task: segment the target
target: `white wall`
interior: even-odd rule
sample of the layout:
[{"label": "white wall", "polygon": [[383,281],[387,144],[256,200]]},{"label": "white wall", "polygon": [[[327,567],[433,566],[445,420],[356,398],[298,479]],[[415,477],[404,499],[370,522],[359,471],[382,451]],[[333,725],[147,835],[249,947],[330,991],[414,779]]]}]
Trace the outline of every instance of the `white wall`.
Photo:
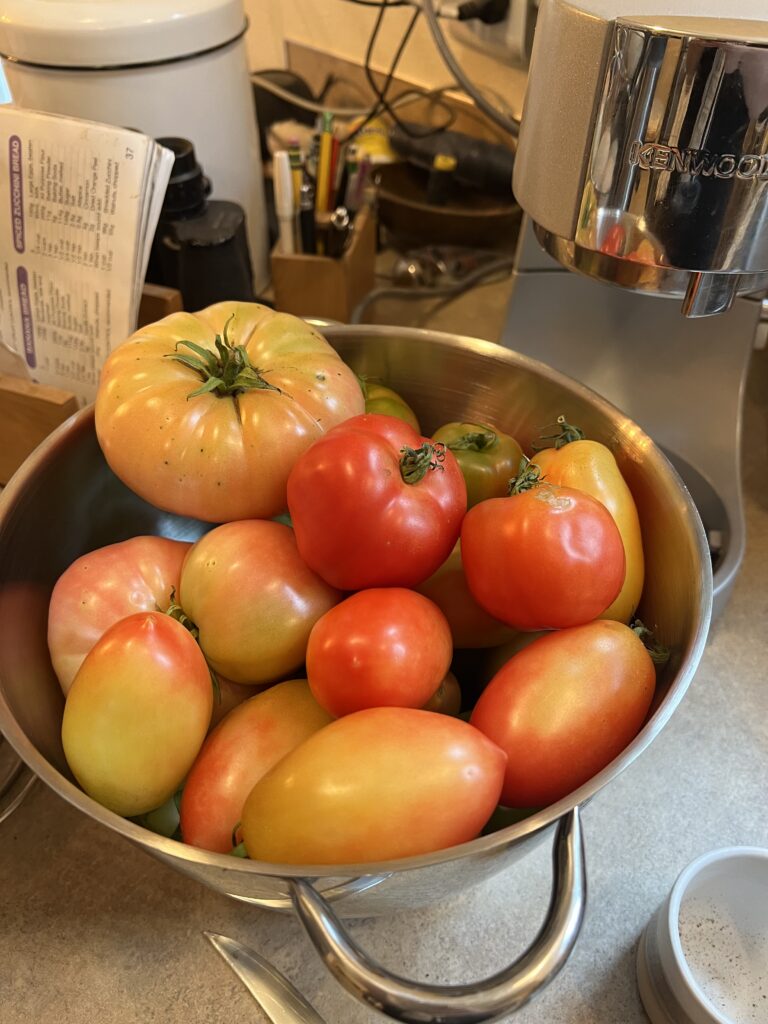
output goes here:
[{"label": "white wall", "polygon": [[[369,35],[378,11],[341,0],[244,0],[250,24],[246,39],[252,69],[284,66],[283,43],[288,39],[362,65]],[[467,74],[475,81],[501,93],[515,113],[519,113],[524,89],[524,73],[456,41],[446,32],[453,50]],[[432,88],[450,84],[451,78],[435,47],[428,29],[422,19],[413,34],[398,68],[398,76],[423,87]],[[396,8],[386,12],[372,62],[375,69],[386,71],[411,15],[411,8]]]}]

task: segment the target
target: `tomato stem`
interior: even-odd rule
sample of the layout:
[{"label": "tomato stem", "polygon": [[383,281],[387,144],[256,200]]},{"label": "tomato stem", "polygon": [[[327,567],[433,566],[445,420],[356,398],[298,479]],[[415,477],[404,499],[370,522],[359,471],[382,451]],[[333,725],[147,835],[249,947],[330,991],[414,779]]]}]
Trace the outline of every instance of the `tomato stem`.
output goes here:
[{"label": "tomato stem", "polygon": [[541,483],[541,472],[540,467],[535,464],[525,456],[522,456],[518,469],[518,475],[509,481],[508,492],[508,496],[513,496],[524,492],[531,489]]},{"label": "tomato stem", "polygon": [[469,432],[452,441],[448,442],[447,447],[453,451],[472,450],[470,451],[482,452],[492,447],[497,442],[497,435],[489,427],[481,431]]},{"label": "tomato stem", "polygon": [[[173,359],[197,373],[203,380],[203,385],[187,395],[187,400],[206,393],[212,393],[220,397],[235,396],[249,390],[257,389],[277,391],[282,390],[263,379],[263,370],[253,367],[245,347],[231,342],[228,336],[228,328],[235,314],[231,315],[224,327],[223,334],[215,336],[215,351],[188,340],[181,340],[176,344],[174,353],[167,353],[165,358]],[[193,354],[178,352],[180,345],[188,348]]]},{"label": "tomato stem", "polygon": [[[176,590],[172,587],[170,595],[170,603],[165,613],[180,623],[184,628],[188,630],[196,642],[200,647],[199,632],[199,628],[176,601]],[[206,663],[210,676],[216,702],[221,704],[221,686],[217,675],[206,658]]]},{"label": "tomato stem", "polygon": [[553,442],[553,446],[547,443],[543,444],[535,444],[531,447],[538,451],[552,446],[557,450],[572,442],[585,439],[585,434],[579,427],[567,422],[564,415],[557,416],[556,426],[560,429],[552,434],[540,434],[540,440],[544,442]]},{"label": "tomato stem", "polygon": [[660,665],[664,664],[669,660],[670,654],[670,649],[657,641],[652,630],[645,626],[640,619],[635,619],[632,623],[630,627],[643,643],[651,658],[655,665]]},{"label": "tomato stem", "polygon": [[400,463],[401,476],[405,483],[414,484],[423,479],[429,471],[443,470],[446,446],[441,442],[430,443],[425,441],[417,450],[407,446],[400,449],[401,458]]}]

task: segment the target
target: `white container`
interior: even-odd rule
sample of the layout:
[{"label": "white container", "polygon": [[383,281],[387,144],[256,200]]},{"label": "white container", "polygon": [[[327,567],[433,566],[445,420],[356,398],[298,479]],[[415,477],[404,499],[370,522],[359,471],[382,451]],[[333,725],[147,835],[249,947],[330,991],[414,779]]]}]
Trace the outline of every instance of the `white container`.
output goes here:
[{"label": "white container", "polygon": [[247,25],[241,0],[4,0],[0,22],[0,54],[13,101],[23,107],[135,128],[153,137],[180,136],[193,142],[199,163],[213,184],[212,197],[235,201],[245,209],[256,292],[263,290],[269,279],[266,213],[257,123],[243,37]]},{"label": "white container", "polygon": [[694,861],[680,874],[666,900],[649,923],[639,943],[637,959],[638,986],[644,1007],[653,1024],[764,1024],[768,1019],[768,850],[750,847],[733,847],[711,852]]}]

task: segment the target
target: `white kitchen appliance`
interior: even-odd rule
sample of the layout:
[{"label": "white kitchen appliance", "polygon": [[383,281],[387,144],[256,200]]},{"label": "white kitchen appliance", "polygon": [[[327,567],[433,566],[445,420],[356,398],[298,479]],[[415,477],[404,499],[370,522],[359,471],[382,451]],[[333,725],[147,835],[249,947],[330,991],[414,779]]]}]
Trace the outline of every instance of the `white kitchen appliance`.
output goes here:
[{"label": "white kitchen appliance", "polygon": [[154,137],[179,136],[190,140],[213,187],[212,197],[235,201],[245,209],[255,288],[258,293],[268,282],[267,224],[257,124],[243,38],[247,25],[241,0],[4,0],[0,17],[0,58],[12,99],[19,106],[134,128]]},{"label": "white kitchen appliance", "polygon": [[[502,336],[503,344],[539,359],[592,386],[638,423],[668,452],[697,503],[709,535],[715,573],[715,612],[722,609],[743,557],[745,537],[739,464],[742,396],[758,324],[768,310],[763,300],[768,284],[768,12],[764,0],[740,0],[739,5],[710,0],[540,0],[514,174],[514,192],[526,214],[516,257],[513,292]],[[532,4],[511,0],[510,20],[523,6],[530,16]]]}]

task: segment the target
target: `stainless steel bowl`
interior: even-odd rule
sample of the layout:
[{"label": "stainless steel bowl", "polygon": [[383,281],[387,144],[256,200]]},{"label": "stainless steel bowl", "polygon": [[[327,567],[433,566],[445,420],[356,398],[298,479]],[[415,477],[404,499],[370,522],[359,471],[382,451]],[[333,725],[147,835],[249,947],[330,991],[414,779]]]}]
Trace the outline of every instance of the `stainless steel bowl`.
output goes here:
[{"label": "stainless steel bowl", "polygon": [[[708,545],[695,506],[672,466],[637,425],[588,389],[534,361],[487,342],[423,330],[367,326],[326,328],[326,337],[357,372],[386,381],[413,405],[427,434],[447,420],[485,420],[516,436],[525,448],[561,413],[613,450],[639,507],[647,564],[647,581],[639,614],[673,653],[660,675],[656,697],[644,728],[619,757],[576,792],[514,826],[444,851],[387,863],[300,867],[250,861],[209,853],[155,835],[99,806],[74,784],[59,742],[63,699],[46,650],[46,621],[49,596],[55,579],[76,557],[99,546],[146,532],[193,540],[205,527],[150,507],[119,482],[106,465],[95,438],[91,408],[71,418],[33,453],[0,496],[0,728],[22,759],[53,790],[84,813],[180,871],[231,897],[278,910],[295,910],[327,964],[344,985],[365,1001],[400,1021],[480,1022],[517,1009],[561,968],[576,939],[584,912],[586,884],[578,808],[641,753],[664,726],[688,687],[704,647],[711,613],[712,583]],[[352,945],[329,904],[335,903],[344,916],[371,915],[435,900],[477,884],[509,866],[556,827],[552,905],[543,928],[526,954],[500,974],[472,985],[430,988],[390,975]]]}]

